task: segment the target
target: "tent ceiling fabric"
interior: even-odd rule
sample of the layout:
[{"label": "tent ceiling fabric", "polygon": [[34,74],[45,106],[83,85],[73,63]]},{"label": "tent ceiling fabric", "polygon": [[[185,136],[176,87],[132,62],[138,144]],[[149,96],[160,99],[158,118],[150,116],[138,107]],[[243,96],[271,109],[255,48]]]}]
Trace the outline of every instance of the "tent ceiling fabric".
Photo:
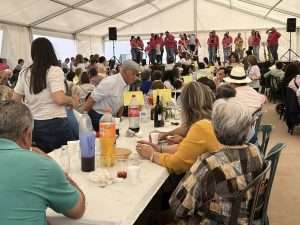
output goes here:
[{"label": "tent ceiling fabric", "polygon": [[124,10],[136,4],[143,2],[143,0],[95,0],[81,7],[83,8],[98,11],[108,15],[112,15]]},{"label": "tent ceiling fabric", "polygon": [[[8,22],[28,26],[43,18],[51,18],[31,28],[38,29],[50,29],[62,32],[90,35],[106,36],[108,26],[116,26],[119,30],[120,35],[139,34],[168,30],[176,32],[183,31],[193,31],[194,28],[193,19],[194,12],[193,7],[193,0],[93,0],[85,2],[81,0],[60,0],[56,1],[52,0],[0,0],[0,23]],[[197,26],[199,31],[217,29],[229,29],[241,29],[264,28],[272,26],[284,27],[288,17],[296,16],[298,25],[300,22],[300,7],[299,0],[282,0],[270,13],[265,19],[264,17],[271,8],[279,2],[276,0],[198,0],[198,11]],[[61,12],[61,14],[52,18],[57,12]],[[60,2],[67,5],[59,4]]]},{"label": "tent ceiling fabric", "polygon": [[100,19],[104,19],[104,17],[102,17],[84,12],[76,10],[72,10],[68,12],[58,16],[45,22],[38,25],[37,27],[41,27],[52,28],[54,27],[59,30],[70,32],[70,33],[77,29],[81,29],[80,28],[96,21]]},{"label": "tent ceiling fabric", "polygon": [[[157,10],[156,8],[149,4],[148,4],[144,6],[143,6],[129,12],[122,15],[117,18],[119,18],[123,20],[125,20],[131,23],[143,17],[152,13],[156,12]],[[142,12],[144,13],[141,13]]]},{"label": "tent ceiling fabric", "polygon": [[23,1],[15,0],[1,0],[0,3],[1,3],[0,12],[0,19],[2,20],[19,23],[29,24],[45,16],[56,12],[63,9],[64,7],[48,0],[47,1],[39,0],[21,0]]}]

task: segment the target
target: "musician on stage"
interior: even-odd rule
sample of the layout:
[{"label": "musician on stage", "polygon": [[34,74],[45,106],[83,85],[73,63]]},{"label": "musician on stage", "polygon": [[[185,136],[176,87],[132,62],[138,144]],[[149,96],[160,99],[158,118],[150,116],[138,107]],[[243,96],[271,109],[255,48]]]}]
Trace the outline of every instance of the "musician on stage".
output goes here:
[{"label": "musician on stage", "polygon": [[178,42],[178,52],[180,59],[183,57],[183,53],[187,51],[187,43],[188,45],[186,34],[180,34],[180,40]]},{"label": "musician on stage", "polygon": [[273,26],[272,28],[267,30],[266,33],[268,34],[267,43],[268,50],[269,50],[271,54],[273,59],[273,63],[275,63],[278,59],[278,53],[279,39],[281,36],[281,35]]},{"label": "musician on stage", "polygon": [[154,33],[151,33],[151,37],[149,43],[150,48],[149,51],[149,59],[151,64],[155,64],[156,54],[156,49],[155,51],[156,44],[155,37]]},{"label": "musician on stage", "polygon": [[255,31],[253,38],[253,53],[256,57],[258,62],[260,61],[259,50],[260,52],[260,45],[261,37],[259,31]]},{"label": "musician on stage", "polygon": [[155,48],[156,62],[157,64],[161,64],[162,62],[161,47],[161,43],[160,36],[157,34],[156,33],[154,37],[155,43]]},{"label": "musician on stage", "polygon": [[209,33],[209,37],[207,41],[209,56],[209,64],[213,65],[216,61],[217,52],[219,48],[219,39],[218,34],[217,36],[214,30],[213,31]]},{"label": "musician on stage", "polygon": [[195,34],[191,34],[187,37],[189,37],[188,42],[188,49],[189,49],[191,54],[193,55],[197,55],[199,45],[199,41]]},{"label": "musician on stage", "polygon": [[234,41],[235,47],[235,52],[239,57],[240,60],[243,59],[243,53],[244,55],[243,46],[243,38],[241,37],[241,33],[238,33],[238,34]]},{"label": "musician on stage", "polygon": [[174,36],[167,31],[165,32],[166,38],[165,36],[164,44],[166,49],[167,55],[167,64],[170,60],[171,61],[175,62],[175,56],[177,49],[177,41],[176,41]]},{"label": "musician on stage", "polygon": [[158,38],[160,46],[161,52],[161,62],[163,57],[164,51],[164,40],[163,35],[165,34],[161,33],[160,34]]},{"label": "musician on stage", "polygon": [[131,48],[131,52],[132,60],[135,61],[136,61],[137,56],[136,55],[136,51],[137,45],[135,36],[131,36],[130,43]]},{"label": "musician on stage", "polygon": [[226,32],[224,35],[222,42],[223,48],[224,58],[224,62],[228,62],[229,61],[229,57],[232,51],[232,45],[233,41],[231,35],[230,37],[229,32]]},{"label": "musician on stage", "polygon": [[139,36],[136,39],[136,61],[139,65],[140,64],[143,58],[144,43],[143,42]]}]

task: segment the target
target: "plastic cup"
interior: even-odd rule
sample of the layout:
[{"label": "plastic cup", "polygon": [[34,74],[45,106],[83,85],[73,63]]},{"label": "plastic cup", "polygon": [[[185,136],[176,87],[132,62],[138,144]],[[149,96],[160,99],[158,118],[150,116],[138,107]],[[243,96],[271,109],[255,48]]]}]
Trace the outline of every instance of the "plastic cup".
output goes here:
[{"label": "plastic cup", "polygon": [[161,133],[155,132],[154,132],[150,134],[152,144],[153,143],[154,144],[158,144],[159,142],[159,134]]},{"label": "plastic cup", "polygon": [[127,168],[127,177],[130,183],[134,185],[137,184],[138,184],[140,176],[140,166],[138,166],[132,165]]},{"label": "plastic cup", "polygon": [[118,117],[113,118],[115,119],[116,129],[120,128],[119,127],[120,122],[120,118]]},{"label": "plastic cup", "polygon": [[118,178],[122,178],[124,179],[128,176],[127,175],[128,159],[122,158],[118,158],[116,162],[116,175]]},{"label": "plastic cup", "polygon": [[69,173],[70,171],[70,163],[71,165],[70,158],[70,152],[67,145],[66,145],[62,146],[62,147],[60,151],[60,163],[63,169],[66,173]]},{"label": "plastic cup", "polygon": [[117,138],[120,134],[119,129],[120,122],[120,119],[121,118],[117,117],[113,119],[115,119],[116,133]]}]

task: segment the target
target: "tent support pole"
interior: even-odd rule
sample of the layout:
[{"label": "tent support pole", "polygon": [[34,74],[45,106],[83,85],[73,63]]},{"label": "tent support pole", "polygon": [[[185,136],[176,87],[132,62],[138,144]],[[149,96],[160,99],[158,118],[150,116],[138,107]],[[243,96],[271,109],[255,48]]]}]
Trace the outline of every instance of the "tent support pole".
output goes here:
[{"label": "tent support pole", "polygon": [[300,28],[297,28],[296,31],[296,51],[298,55],[300,52]]},{"label": "tent support pole", "polygon": [[29,38],[30,44],[33,40],[33,32],[31,27],[28,27]]},{"label": "tent support pole", "polygon": [[197,7],[197,0],[194,0],[194,32],[197,37],[197,29],[198,31],[197,24],[197,17],[198,19],[197,10],[198,12]]}]

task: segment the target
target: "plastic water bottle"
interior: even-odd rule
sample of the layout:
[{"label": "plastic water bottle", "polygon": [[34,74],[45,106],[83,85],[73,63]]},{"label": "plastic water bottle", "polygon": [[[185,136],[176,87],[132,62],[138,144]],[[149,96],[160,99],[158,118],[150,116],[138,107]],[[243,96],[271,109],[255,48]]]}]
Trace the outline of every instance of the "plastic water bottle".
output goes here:
[{"label": "plastic water bottle", "polygon": [[129,105],[128,108],[129,125],[129,129],[137,133],[140,129],[140,110],[137,99],[135,95],[132,95],[132,97]]},{"label": "plastic water bottle", "polygon": [[100,159],[100,164],[105,167],[111,167],[114,165],[115,161],[115,148],[116,130],[116,126],[113,116],[112,118],[111,110],[106,110],[100,121],[99,127],[100,137],[100,144],[101,148]]},{"label": "plastic water bottle", "polygon": [[141,122],[145,123],[149,121],[150,121],[151,113],[151,105],[149,103],[148,98],[145,94],[144,97],[144,101],[145,103],[143,107],[142,105],[142,109],[140,114],[141,120]]},{"label": "plastic water bottle", "polygon": [[90,118],[86,112],[84,112],[81,117],[79,121],[79,138],[80,142],[81,162],[81,170],[85,172],[95,171],[95,141],[96,135],[93,129],[93,127]]}]

